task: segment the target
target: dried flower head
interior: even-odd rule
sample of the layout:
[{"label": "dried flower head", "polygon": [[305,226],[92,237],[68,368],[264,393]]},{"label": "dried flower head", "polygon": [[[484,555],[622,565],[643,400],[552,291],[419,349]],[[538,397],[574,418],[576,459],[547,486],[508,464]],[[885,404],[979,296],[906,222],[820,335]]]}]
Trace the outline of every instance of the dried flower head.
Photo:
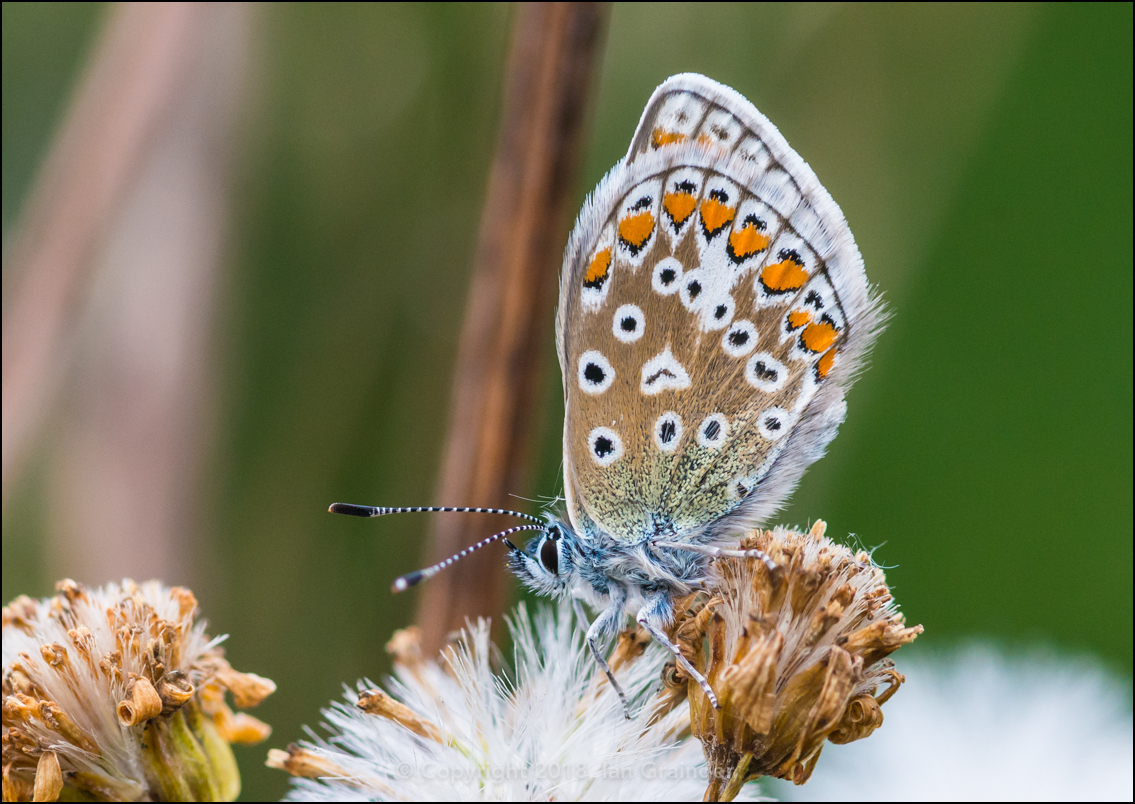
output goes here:
[{"label": "dried flower head", "polygon": [[906,628],[887,587],[883,572],[866,553],[856,554],[824,537],[825,524],[818,521],[808,534],[781,528],[753,533],[742,542],[742,549],[764,551],[776,566],[772,571],[758,558],[728,557],[717,561],[717,577],[707,595],[693,595],[685,600],[671,632],[687,657],[704,674],[720,699],[721,709],[714,709],[699,685],[672,668],[668,675],[671,688],[684,686],[689,697],[692,732],[701,740],[711,773],[706,800],[732,800],[747,781],[768,775],[803,784],[811,775],[825,740],[843,744],[866,737],[883,722],[881,706],[904,681],[886,656],[921,633],[923,627]]},{"label": "dried flower head", "polygon": [[216,640],[206,636],[204,621],[195,620],[198,605],[191,591],[151,581],[140,585],[128,580],[93,590],[66,579],[57,585],[58,595],[37,601],[21,595],[3,609],[3,800],[8,801],[51,801],[62,797],[101,800],[233,800],[239,792],[240,780],[229,742],[254,743],[268,737],[269,728],[251,716],[233,712],[223,700],[227,688],[238,707],[254,706],[276,688],[270,680],[232,670]]},{"label": "dried flower head", "polygon": [[652,800],[697,799],[705,789],[706,769],[696,742],[688,738],[688,709],[662,706],[654,698],[665,654],[633,630],[621,636],[611,660],[638,715],[627,721],[622,706],[583,645],[581,632],[569,609],[543,610],[530,620],[523,603],[509,624],[514,644],[514,671],[507,677],[493,671],[495,656],[485,621],[475,625],[437,661],[422,659],[415,628],[399,632],[387,647],[394,654],[396,678],[388,684],[389,694],[366,682],[324,712],[330,738],[270,751],[268,764],[294,774],[291,800],[393,799],[398,800]]}]

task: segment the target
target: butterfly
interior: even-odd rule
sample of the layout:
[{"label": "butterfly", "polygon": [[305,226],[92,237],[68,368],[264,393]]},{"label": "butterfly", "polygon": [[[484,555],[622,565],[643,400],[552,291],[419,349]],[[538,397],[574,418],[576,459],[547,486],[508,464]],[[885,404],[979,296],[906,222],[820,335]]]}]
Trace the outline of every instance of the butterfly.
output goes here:
[{"label": "butterfly", "polygon": [[[741,536],[780,509],[808,466],[823,455],[846,415],[845,395],[886,320],[879,294],[868,282],[859,252],[840,208],[772,123],[738,92],[699,74],[679,74],[659,85],[646,106],[625,157],[609,171],[585,202],[565,250],[555,330],[565,398],[563,457],[566,516],[549,513],[544,518],[487,508],[391,508],[334,504],[331,511],[366,516],[413,511],[502,512],[528,520],[431,567],[397,579],[394,590],[409,588],[472,551],[499,540],[509,545],[509,568],[536,593],[571,599],[586,630],[587,645],[626,707],[626,700],[603,656],[601,642],[622,625],[628,612],[718,704],[710,686],[666,635],[676,597],[705,586],[715,557],[745,555],[771,563],[760,551],[731,549]],[[526,530],[538,534],[522,550],[507,538]],[[601,611],[589,624],[581,600]]]}]

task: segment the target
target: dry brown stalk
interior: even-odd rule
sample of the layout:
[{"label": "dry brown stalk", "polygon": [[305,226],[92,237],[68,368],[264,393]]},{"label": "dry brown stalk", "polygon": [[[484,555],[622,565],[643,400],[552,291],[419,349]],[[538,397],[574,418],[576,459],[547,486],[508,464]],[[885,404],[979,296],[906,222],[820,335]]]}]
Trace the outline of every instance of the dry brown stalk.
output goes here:
[{"label": "dry brown stalk", "polygon": [[[593,3],[524,3],[519,6],[506,73],[504,112],[491,173],[453,387],[448,441],[437,496],[440,504],[510,507],[511,495],[522,490],[537,397],[551,326],[560,257],[565,240],[588,99],[607,7]],[[464,626],[467,618],[500,615],[504,601],[504,563],[499,553],[485,551],[465,559],[459,570],[443,573],[423,587],[417,618],[427,656],[438,652],[449,633]],[[437,515],[427,562],[440,561],[485,536],[495,519],[484,517]]]}]

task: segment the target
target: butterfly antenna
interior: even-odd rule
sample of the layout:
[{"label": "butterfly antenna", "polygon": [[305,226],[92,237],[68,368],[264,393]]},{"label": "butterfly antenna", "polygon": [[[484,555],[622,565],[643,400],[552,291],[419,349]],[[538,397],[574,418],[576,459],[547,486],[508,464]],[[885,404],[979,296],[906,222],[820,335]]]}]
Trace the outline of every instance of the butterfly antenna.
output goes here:
[{"label": "butterfly antenna", "polygon": [[495,534],[430,567],[407,574],[396,579],[392,586],[392,593],[401,592],[427,579],[462,558],[479,549],[502,539],[513,549],[517,549],[506,537],[512,534],[523,531],[542,531],[546,529],[546,525],[520,525]]},{"label": "butterfly antenna", "polygon": [[328,509],[330,513],[334,513],[362,517],[374,517],[399,513],[448,512],[497,514],[511,516],[544,525],[544,521],[537,517],[520,512],[504,509],[476,507],[448,507],[442,506],[420,507],[383,507],[367,506],[343,503],[334,503]]}]

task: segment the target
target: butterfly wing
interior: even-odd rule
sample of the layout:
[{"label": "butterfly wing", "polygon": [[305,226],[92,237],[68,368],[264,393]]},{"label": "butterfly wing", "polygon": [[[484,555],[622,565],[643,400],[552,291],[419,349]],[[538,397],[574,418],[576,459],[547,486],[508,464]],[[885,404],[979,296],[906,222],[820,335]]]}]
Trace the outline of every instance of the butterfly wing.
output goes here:
[{"label": "butterfly wing", "polygon": [[843,418],[845,393],[882,323],[881,305],[868,284],[858,250],[838,206],[772,124],[739,94],[700,75],[679,75],[659,86],[648,104],[625,159],[609,173],[585,204],[567,248],[556,330],[565,391],[565,487],[569,517],[578,532],[632,542],[658,535],[708,539],[757,523],[781,505],[808,465],[822,455]]}]

